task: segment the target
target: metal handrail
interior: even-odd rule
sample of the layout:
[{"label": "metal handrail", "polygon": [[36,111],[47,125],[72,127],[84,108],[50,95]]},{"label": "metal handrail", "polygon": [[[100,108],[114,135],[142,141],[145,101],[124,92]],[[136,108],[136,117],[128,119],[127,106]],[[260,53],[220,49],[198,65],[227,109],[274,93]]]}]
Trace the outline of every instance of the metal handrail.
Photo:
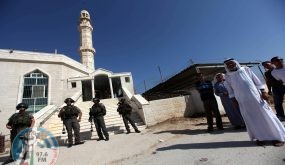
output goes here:
[{"label": "metal handrail", "polygon": [[[43,127],[42,126],[48,119],[50,119],[51,116],[55,114],[55,113],[60,111],[60,109],[66,104],[61,105],[59,108],[57,108],[46,117],[43,119],[44,120],[40,122],[39,127]],[[82,92],[80,91],[76,93],[71,97],[76,101],[82,96]]]},{"label": "metal handrail", "polygon": [[52,116],[57,112],[61,109],[60,108],[56,108],[55,110],[46,117],[40,122],[39,127],[42,127],[45,122],[49,119],[52,117],[50,116]]}]

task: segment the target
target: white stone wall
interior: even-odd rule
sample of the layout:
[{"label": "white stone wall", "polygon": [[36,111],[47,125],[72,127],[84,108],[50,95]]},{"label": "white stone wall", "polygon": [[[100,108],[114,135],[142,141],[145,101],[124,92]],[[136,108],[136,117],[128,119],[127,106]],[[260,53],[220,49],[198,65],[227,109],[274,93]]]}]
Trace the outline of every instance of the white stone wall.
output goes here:
[{"label": "white stone wall", "polygon": [[[192,95],[186,96],[190,98],[185,100],[187,100],[187,103],[188,107],[191,107],[191,111],[187,111],[185,115],[188,116],[192,116],[197,113],[204,113],[204,108],[202,100],[201,100],[199,92],[196,90],[191,90],[191,94]],[[221,114],[225,114],[225,112],[221,102],[220,97],[215,95],[218,105],[219,110]]]},{"label": "white stone wall", "polygon": [[185,98],[183,97],[173,97],[175,98],[164,99],[151,101],[150,100],[149,105],[143,105],[143,109],[145,116],[146,125],[149,126],[151,126],[164,121],[171,118],[176,117],[183,117],[186,109]]},{"label": "white stone wall", "polygon": [[[122,75],[120,78],[122,87],[126,87],[131,94],[134,95],[135,93],[134,92],[133,79],[131,74],[129,75]],[[129,77],[130,81],[131,82],[126,82],[125,79],[127,77]]]},{"label": "white stone wall", "polygon": [[[76,92],[81,91],[82,91],[82,85],[81,81],[68,81],[69,76],[70,77],[83,76],[87,76],[87,74],[84,74],[75,70],[72,68],[66,66],[62,66],[62,73],[63,85],[62,90],[63,88],[62,95],[62,99],[60,100],[64,100],[65,98],[73,96]],[[72,88],[71,86],[71,82],[76,82],[76,88]],[[58,104],[60,105],[64,102],[62,102]]]},{"label": "white stone wall", "polygon": [[[144,112],[145,122],[146,126],[151,126],[169,119],[171,118],[178,117],[188,117],[193,115],[197,113],[203,113],[204,111],[203,104],[201,100],[198,92],[192,91],[190,96],[184,96],[158,100],[151,101],[150,100],[149,105],[143,105],[142,108]],[[219,109],[221,114],[225,114],[223,107],[219,98],[216,98],[218,103]]]},{"label": "white stone wall", "polygon": [[[8,131],[5,127],[8,119],[15,111],[15,107],[20,100],[21,102],[23,84],[22,80],[24,75],[37,69],[41,71],[49,76],[49,91],[48,95],[49,99],[49,104],[53,104],[58,106],[62,105],[65,98],[73,96],[75,92],[81,91],[81,82],[78,80],[76,88],[71,88],[71,82],[68,82],[68,78],[78,76],[89,75],[83,72],[78,68],[72,67],[63,63],[54,63],[54,64],[42,62],[43,63],[36,63],[25,61],[26,62],[18,61],[11,61],[11,62],[0,59],[0,75],[1,79],[0,90],[0,116],[1,120],[0,127],[0,131],[7,135]],[[18,95],[20,97],[18,100]]]}]

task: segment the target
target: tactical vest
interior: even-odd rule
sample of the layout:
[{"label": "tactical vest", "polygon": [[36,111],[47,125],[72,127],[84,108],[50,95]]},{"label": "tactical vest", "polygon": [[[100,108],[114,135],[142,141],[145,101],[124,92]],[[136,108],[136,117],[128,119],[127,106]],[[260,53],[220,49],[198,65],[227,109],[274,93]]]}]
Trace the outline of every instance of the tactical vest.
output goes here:
[{"label": "tactical vest", "polygon": [[120,104],[117,110],[119,113],[120,114],[130,114],[132,110],[131,106],[127,105],[129,104],[124,103],[122,104]]},{"label": "tactical vest", "polygon": [[22,113],[17,113],[12,116],[11,120],[12,120],[11,122],[13,126],[18,127],[29,127],[31,124],[31,120],[30,115],[26,112]]},{"label": "tactical vest", "polygon": [[63,115],[64,117],[62,118],[67,119],[74,117],[78,117],[78,113],[77,109],[73,106],[66,106],[65,105]]},{"label": "tactical vest", "polygon": [[89,115],[92,116],[96,117],[99,116],[105,116],[106,114],[106,110],[102,104],[100,103],[97,105],[94,104],[91,109]]}]

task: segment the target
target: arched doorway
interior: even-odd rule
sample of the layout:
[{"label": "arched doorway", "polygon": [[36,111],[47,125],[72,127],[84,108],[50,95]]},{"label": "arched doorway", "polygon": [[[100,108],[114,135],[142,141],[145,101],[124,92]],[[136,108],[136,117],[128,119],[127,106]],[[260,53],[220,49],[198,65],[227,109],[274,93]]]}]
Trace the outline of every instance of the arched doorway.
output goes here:
[{"label": "arched doorway", "polygon": [[102,99],[112,98],[111,97],[111,93],[109,79],[107,75],[98,75],[94,77],[94,85],[95,93],[95,97]]}]

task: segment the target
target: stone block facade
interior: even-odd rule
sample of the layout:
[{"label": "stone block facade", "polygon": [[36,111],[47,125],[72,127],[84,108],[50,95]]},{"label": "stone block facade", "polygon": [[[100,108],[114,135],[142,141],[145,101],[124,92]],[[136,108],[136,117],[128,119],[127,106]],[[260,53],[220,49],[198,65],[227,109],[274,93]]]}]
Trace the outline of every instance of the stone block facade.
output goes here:
[{"label": "stone block facade", "polygon": [[[151,126],[167,120],[172,118],[181,117],[189,117],[194,115],[198,113],[204,113],[203,103],[202,102],[200,98],[198,93],[194,93],[191,95],[187,96],[183,96],[165,99],[150,101],[148,105],[143,105],[142,107],[146,126]],[[216,98],[218,103],[219,109],[221,114],[225,114],[224,109],[219,98]]]},{"label": "stone block facade", "polygon": [[0,132],[7,133],[9,131],[5,126],[7,122],[9,117],[16,111],[15,106],[16,108],[17,103],[21,102],[23,94],[24,75],[32,72],[38,70],[48,76],[48,106],[50,104],[59,106],[62,105],[65,98],[73,96],[75,92],[81,91],[81,83],[77,83],[76,88],[71,88],[70,82],[68,80],[69,77],[82,76],[88,76],[88,72],[83,68],[81,68],[81,64],[77,63],[77,62],[62,55],[48,54],[43,54],[39,55],[36,53],[32,53],[14,52],[9,54],[8,51],[0,51],[0,74],[2,82],[0,86],[0,103],[1,117]]}]

